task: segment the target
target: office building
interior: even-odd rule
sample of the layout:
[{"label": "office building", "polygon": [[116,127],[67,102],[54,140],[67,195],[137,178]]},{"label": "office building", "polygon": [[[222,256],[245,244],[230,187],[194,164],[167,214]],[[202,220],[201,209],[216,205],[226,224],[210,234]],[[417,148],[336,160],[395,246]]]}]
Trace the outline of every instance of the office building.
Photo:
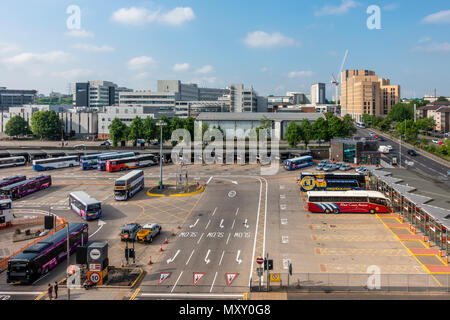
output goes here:
[{"label": "office building", "polygon": [[36,104],[38,97],[38,92],[35,90],[22,90],[8,89],[5,87],[0,87],[0,107],[3,111],[6,108],[16,106],[20,106],[28,104]]},{"label": "office building", "polygon": [[416,111],[418,118],[433,118],[436,124],[434,130],[445,133],[450,132],[450,101],[436,101],[425,106],[420,107]]},{"label": "office building", "polygon": [[366,70],[347,70],[342,73],[341,94],[341,115],[349,114],[358,121],[362,121],[363,114],[368,114],[378,116],[387,116],[393,105],[400,102],[400,85],[391,85],[389,79],[383,79],[378,77],[374,71]]},{"label": "office building", "polygon": [[316,83],[318,84],[313,84],[311,87],[311,103],[314,104],[325,104],[326,102],[326,85],[323,83]]},{"label": "office building", "polygon": [[75,106],[79,107],[100,108],[106,106],[119,105],[119,94],[122,92],[128,92],[132,91],[131,89],[120,87],[116,84],[108,81],[87,81],[89,82],[76,83],[74,90],[73,98]]}]

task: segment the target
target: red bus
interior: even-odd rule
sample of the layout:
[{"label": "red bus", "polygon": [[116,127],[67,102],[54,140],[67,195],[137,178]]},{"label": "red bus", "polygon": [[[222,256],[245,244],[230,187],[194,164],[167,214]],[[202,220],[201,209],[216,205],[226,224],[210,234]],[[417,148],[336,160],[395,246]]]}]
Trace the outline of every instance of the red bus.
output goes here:
[{"label": "red bus", "polygon": [[384,194],[376,191],[358,191],[354,190],[352,191],[315,191],[307,192],[307,207],[309,212],[316,213],[369,213],[373,214],[378,213],[389,213],[391,210],[391,205],[390,200],[386,198]]},{"label": "red bus", "polygon": [[148,155],[141,155],[133,157],[121,159],[112,159],[106,161],[106,171],[111,172],[122,171],[124,170],[135,169],[155,165],[157,164],[157,156],[146,154]]}]

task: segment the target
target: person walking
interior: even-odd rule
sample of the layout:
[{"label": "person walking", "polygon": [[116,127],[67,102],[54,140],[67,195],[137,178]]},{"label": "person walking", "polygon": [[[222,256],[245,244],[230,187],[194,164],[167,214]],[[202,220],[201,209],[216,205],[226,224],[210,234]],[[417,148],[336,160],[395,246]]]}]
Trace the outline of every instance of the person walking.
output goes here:
[{"label": "person walking", "polygon": [[55,295],[55,299],[59,298],[58,297],[58,284],[55,280],[54,289]]},{"label": "person walking", "polygon": [[48,284],[48,296],[49,300],[53,300],[52,299],[53,288],[51,284]]}]

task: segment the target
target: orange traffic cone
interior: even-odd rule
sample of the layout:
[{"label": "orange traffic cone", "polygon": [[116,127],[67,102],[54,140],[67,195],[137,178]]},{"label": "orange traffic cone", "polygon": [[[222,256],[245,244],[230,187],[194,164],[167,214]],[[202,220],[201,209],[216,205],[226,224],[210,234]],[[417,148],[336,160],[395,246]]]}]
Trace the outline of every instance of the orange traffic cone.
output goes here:
[{"label": "orange traffic cone", "polygon": [[168,242],[167,238],[165,238],[165,242],[163,243],[168,244]]},{"label": "orange traffic cone", "polygon": [[445,259],[445,264],[448,265],[448,256],[446,256]]},{"label": "orange traffic cone", "polygon": [[162,245],[162,241],[160,247],[160,252],[164,251],[163,250]]},{"label": "orange traffic cone", "polygon": [[149,259],[148,265],[152,265],[153,263],[151,259],[151,255]]}]

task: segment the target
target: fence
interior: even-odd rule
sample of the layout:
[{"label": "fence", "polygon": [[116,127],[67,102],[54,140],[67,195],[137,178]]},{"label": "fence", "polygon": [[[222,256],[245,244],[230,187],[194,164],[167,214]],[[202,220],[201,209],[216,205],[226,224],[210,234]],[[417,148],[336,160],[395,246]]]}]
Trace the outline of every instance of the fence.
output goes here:
[{"label": "fence", "polygon": [[[382,274],[378,275],[370,274],[336,273],[314,273],[294,274],[288,277],[288,273],[280,273],[279,278],[280,282],[269,282],[269,291],[289,292],[320,291],[324,292],[343,291],[348,291],[352,292],[357,291],[400,292],[450,292],[450,274],[444,274],[435,275],[425,274]],[[251,281],[250,291],[258,292],[267,291],[267,273],[261,286],[259,278]]]}]

